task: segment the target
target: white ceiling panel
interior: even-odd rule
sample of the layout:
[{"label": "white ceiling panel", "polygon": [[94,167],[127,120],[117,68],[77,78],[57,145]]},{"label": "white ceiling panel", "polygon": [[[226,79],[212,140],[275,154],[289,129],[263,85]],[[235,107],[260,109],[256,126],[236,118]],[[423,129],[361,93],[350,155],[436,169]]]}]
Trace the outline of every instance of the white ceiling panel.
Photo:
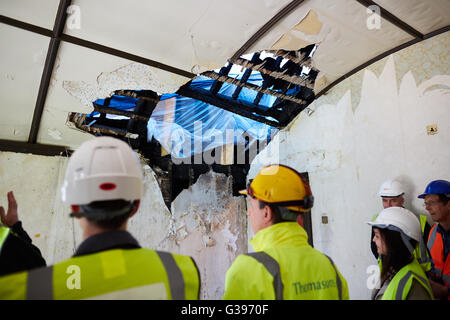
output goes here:
[{"label": "white ceiling panel", "polygon": [[52,30],[54,25],[56,15],[59,3],[59,0],[0,0],[0,14],[8,17],[45,28]]},{"label": "white ceiling panel", "polygon": [[417,0],[404,0],[400,1],[384,0],[375,0],[379,5],[415,29],[423,34],[429,33],[446,26],[450,24],[450,0],[433,0],[429,1]]},{"label": "white ceiling panel", "polygon": [[49,38],[15,28],[0,23],[0,45],[1,49],[0,70],[0,95],[1,99],[0,110],[0,139],[5,139],[21,141],[26,141],[28,137],[41,78],[49,42]]},{"label": "white ceiling panel", "polygon": [[158,0],[146,1],[136,0],[124,2],[120,0],[77,0],[72,3],[79,6],[81,15],[80,29],[66,27],[65,33],[128,52],[191,72],[206,71],[222,66],[240,47],[249,38],[265,23],[290,1],[286,0],[256,0],[236,1],[202,0],[189,1],[169,0]]},{"label": "white ceiling panel", "polygon": [[317,82],[315,89],[317,93],[331,82],[374,57],[392,48],[411,40],[412,36],[382,18],[380,29],[369,29],[367,25],[369,15],[366,8],[354,0],[331,1],[327,0],[316,0],[314,1],[307,1],[291,13],[281,22],[246,52],[253,52],[273,47],[277,49],[281,46],[277,45],[282,41],[281,47],[287,47],[292,50],[301,48],[308,44],[317,43],[318,47],[313,58],[314,64],[320,71],[319,78],[326,76]]},{"label": "white ceiling panel", "polygon": [[38,142],[47,144],[68,146],[75,147],[92,136],[68,127],[65,123],[69,112],[89,113],[93,111],[92,102],[99,98],[108,97],[114,90],[125,89],[146,89],[156,91],[160,93],[173,93],[182,85],[191,79],[186,78],[144,65],[72,44],[62,42],[56,60],[38,135]]}]

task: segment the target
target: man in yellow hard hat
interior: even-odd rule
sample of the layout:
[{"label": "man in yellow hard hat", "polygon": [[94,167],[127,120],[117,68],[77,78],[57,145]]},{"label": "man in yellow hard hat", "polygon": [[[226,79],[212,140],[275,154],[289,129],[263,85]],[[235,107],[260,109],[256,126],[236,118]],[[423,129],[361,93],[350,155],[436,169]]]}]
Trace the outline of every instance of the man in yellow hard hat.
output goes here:
[{"label": "man in yellow hard hat", "polygon": [[260,170],[247,189],[240,192],[249,196],[250,203],[247,214],[253,231],[255,235],[250,241],[256,252],[238,256],[226,274],[224,299],[249,299],[254,300],[271,299],[316,300],[349,299],[347,283],[331,259],[309,245],[306,231],[301,226],[303,222],[302,214],[309,211],[313,205],[313,197],[309,187],[302,179],[299,173],[290,167],[279,165],[269,165]]}]

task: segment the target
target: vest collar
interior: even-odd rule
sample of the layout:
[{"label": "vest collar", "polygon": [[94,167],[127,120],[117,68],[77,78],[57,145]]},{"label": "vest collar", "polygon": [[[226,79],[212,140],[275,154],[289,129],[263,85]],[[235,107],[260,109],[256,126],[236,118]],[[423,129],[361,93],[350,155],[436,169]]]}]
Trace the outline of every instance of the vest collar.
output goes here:
[{"label": "vest collar", "polygon": [[79,256],[98,252],[113,249],[128,249],[141,248],[137,241],[129,232],[122,230],[114,230],[100,233],[89,237],[82,242],[78,248],[73,256]]},{"label": "vest collar", "polygon": [[308,237],[306,231],[296,222],[281,222],[268,227],[261,230],[257,232],[254,238],[250,240],[251,244],[256,251],[263,251],[270,248],[289,247],[293,247],[304,246],[308,245]]}]

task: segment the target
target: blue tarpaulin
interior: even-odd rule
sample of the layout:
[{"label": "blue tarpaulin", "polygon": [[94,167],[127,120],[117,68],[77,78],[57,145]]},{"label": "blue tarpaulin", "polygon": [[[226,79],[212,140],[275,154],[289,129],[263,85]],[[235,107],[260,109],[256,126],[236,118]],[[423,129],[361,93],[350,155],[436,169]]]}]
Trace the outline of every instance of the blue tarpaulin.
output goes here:
[{"label": "blue tarpaulin", "polygon": [[[269,140],[279,130],[268,125],[239,115],[200,101],[175,94],[163,94],[153,112],[148,122],[148,141],[154,138],[173,156],[177,158],[189,157],[194,154],[204,152],[230,143],[238,144],[243,143],[246,136],[254,140]],[[133,111],[138,99],[124,96],[113,95],[110,99],[108,107],[129,111]],[[214,80],[199,75],[192,81],[191,86],[209,90]],[[251,103],[258,92],[243,87],[237,99]],[[233,84],[223,83],[220,90],[219,94],[231,97],[236,88]],[[263,80],[259,72],[253,71],[247,82],[260,86]],[[266,107],[271,107],[276,98],[269,95],[263,95],[259,104]],[[105,105],[105,99],[98,99],[94,103],[102,106]],[[108,114],[107,118],[123,118],[125,117]],[[99,117],[99,113],[91,113],[90,116]],[[240,78],[243,73],[233,75]]]}]

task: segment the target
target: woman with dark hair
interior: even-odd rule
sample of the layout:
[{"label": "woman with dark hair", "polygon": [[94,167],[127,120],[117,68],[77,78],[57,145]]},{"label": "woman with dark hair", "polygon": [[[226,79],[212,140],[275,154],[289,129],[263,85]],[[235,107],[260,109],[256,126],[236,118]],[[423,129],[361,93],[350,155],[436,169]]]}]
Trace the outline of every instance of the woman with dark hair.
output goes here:
[{"label": "woman with dark hair", "polygon": [[409,210],[399,207],[390,207],[382,211],[374,222],[368,222],[372,225],[375,234],[373,240],[376,245],[378,253],[381,257],[380,272],[380,281],[378,286],[374,290],[372,294],[372,300],[429,300],[433,298],[430,284],[423,270],[413,255],[414,250],[421,236],[421,229],[418,220]]}]

